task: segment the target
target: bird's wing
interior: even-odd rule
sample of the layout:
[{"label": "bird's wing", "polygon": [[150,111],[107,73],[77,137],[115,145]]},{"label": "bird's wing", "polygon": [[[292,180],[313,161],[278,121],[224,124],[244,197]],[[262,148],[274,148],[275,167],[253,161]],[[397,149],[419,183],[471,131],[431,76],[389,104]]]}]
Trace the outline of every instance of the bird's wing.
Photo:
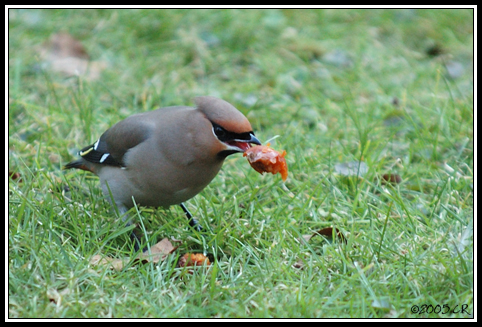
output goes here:
[{"label": "bird's wing", "polygon": [[109,129],[94,143],[86,147],[79,151],[79,155],[84,159],[93,163],[125,167],[124,157],[128,150],[138,145],[148,139],[153,129],[153,124],[141,114],[129,117],[113,126]]}]

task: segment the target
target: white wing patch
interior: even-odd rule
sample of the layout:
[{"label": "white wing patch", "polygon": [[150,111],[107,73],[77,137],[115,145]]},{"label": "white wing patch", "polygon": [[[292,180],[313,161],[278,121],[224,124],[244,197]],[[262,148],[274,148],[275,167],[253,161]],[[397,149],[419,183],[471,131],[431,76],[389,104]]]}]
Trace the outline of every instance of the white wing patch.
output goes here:
[{"label": "white wing patch", "polygon": [[99,138],[94,144],[93,147],[94,150],[97,150],[100,140]]},{"label": "white wing patch", "polygon": [[106,154],[103,154],[99,161],[99,163],[103,163],[110,155],[109,153],[104,153]]}]

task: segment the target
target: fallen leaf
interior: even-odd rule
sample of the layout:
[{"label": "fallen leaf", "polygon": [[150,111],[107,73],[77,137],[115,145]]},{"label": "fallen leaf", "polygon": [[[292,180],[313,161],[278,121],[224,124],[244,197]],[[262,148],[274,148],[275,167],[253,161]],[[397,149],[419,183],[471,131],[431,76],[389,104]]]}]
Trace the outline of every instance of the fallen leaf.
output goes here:
[{"label": "fallen leaf", "polygon": [[51,35],[49,39],[43,45],[41,49],[41,54],[46,58],[44,59],[55,60],[61,58],[74,57],[89,60],[89,56],[87,52],[81,42],[68,33],[64,32],[60,32]]},{"label": "fallen leaf", "polygon": [[342,233],[337,229],[332,227],[328,227],[320,230],[313,234],[313,236],[317,235],[321,235],[331,240],[333,239],[333,235],[334,235],[342,241],[346,243],[346,239]]},{"label": "fallen leaf", "polygon": [[[335,233],[335,239],[341,241],[345,243],[347,243],[345,236],[337,229],[333,227],[327,227],[319,230],[312,234],[304,235],[303,234],[300,240],[301,243],[308,243],[315,236],[320,235],[327,239],[330,243],[333,242],[333,236]],[[303,270],[305,266],[305,262],[301,259],[299,258],[292,266],[293,268]]]},{"label": "fallen leaf", "polygon": [[23,181],[20,174],[17,172],[13,172],[9,170],[8,173],[8,177],[18,182],[23,182]]},{"label": "fallen leaf", "polygon": [[121,271],[130,260],[130,258],[123,258],[121,259],[106,257],[102,255],[96,255],[91,258],[90,263],[93,266],[107,266],[112,269],[119,271]]},{"label": "fallen leaf", "polygon": [[346,176],[362,176],[368,172],[368,167],[364,162],[360,161],[351,161],[353,162],[339,163],[335,164],[334,168],[335,172],[341,175]]},{"label": "fallen leaf", "polygon": [[[176,250],[179,246],[173,246],[171,242],[166,237],[159,242],[150,248],[150,252],[148,251],[141,253],[133,260],[133,264],[141,263],[143,264],[151,262],[156,263],[160,262],[166,259],[167,256]],[[101,255],[95,255],[90,259],[90,264],[94,266],[107,266],[112,269],[119,271],[123,269],[131,260],[131,258],[127,257],[119,259],[117,258],[112,258]]]},{"label": "fallen leaf", "polygon": [[319,235],[323,236],[328,239],[328,240],[333,241],[333,237],[334,231],[336,234],[336,238],[346,243],[346,239],[344,235],[337,229],[333,227],[327,227],[322,229],[321,229],[314,233],[309,235],[303,235],[302,238],[305,242],[309,242],[313,237]]},{"label": "fallen leaf", "polygon": [[169,254],[176,250],[178,246],[174,247],[169,239],[165,238],[150,248],[150,253],[147,251],[139,254],[138,259],[143,263],[152,262],[157,263],[165,259],[167,256]]},{"label": "fallen leaf", "polygon": [[104,61],[91,61],[87,52],[81,42],[69,34],[64,32],[53,34],[39,49],[39,54],[47,68],[52,71],[62,73],[68,76],[77,76],[82,75],[89,79],[93,80],[99,78],[102,71],[107,67],[107,63]]},{"label": "fallen leaf", "polygon": [[383,185],[390,184],[399,184],[402,182],[402,178],[397,174],[393,174],[389,173],[387,174],[383,174],[381,177],[381,182]]}]

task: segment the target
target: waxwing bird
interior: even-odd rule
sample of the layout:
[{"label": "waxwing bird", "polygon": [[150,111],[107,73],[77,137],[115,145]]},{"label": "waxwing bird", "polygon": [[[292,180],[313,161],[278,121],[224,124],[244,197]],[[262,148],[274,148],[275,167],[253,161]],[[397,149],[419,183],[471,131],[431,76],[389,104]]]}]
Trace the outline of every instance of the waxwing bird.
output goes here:
[{"label": "waxwing bird", "polygon": [[[250,148],[252,144],[261,144],[253,132],[251,125],[246,117],[232,105],[225,101],[211,96],[195,97],[196,107],[176,106],[163,108],[130,116],[111,127],[94,143],[79,151],[80,158],[65,165],[64,169],[75,168],[89,171],[99,176],[101,187],[104,195],[119,211],[123,215],[134,206],[133,198],[138,205],[156,207],[167,207],[173,205],[180,205],[187,216],[192,227],[201,228],[182,203],[193,197],[206,187],[218,173],[226,157],[235,153],[241,153]],[[137,251],[139,245],[135,243]]]}]

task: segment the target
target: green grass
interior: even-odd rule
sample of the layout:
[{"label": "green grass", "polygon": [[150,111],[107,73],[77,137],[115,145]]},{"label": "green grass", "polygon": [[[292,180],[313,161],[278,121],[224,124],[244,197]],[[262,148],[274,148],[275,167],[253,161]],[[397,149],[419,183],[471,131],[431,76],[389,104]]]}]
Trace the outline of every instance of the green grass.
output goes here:
[{"label": "green grass", "polygon": [[[9,10],[9,171],[20,173],[21,181],[9,179],[8,254],[9,318],[58,317],[101,317],[358,318],[468,318],[473,316],[473,150],[473,11],[467,10]],[[83,172],[61,170],[61,166],[74,158],[76,150],[96,140],[106,128],[131,114],[169,105],[193,105],[192,97],[211,94],[227,100],[247,115],[261,141],[280,135],[271,144],[276,149],[286,149],[290,176],[284,185],[279,176],[258,175],[240,155],[230,157],[212,183],[187,205],[206,228],[206,247],[215,260],[211,266],[197,268],[192,275],[175,265],[182,253],[203,251],[202,237],[190,230],[180,208],[131,210],[134,220],[144,224],[151,245],[165,237],[183,240],[178,250],[162,263],[138,265],[130,263],[121,272],[88,263],[96,253],[121,258],[133,255],[128,231],[103,198],[96,177]],[[65,30],[81,41],[92,59],[106,61],[108,66],[97,80],[65,76],[42,68],[37,49],[51,34]],[[361,178],[340,176],[335,170],[335,164],[362,160],[369,168]],[[305,244],[300,237],[333,225],[344,233],[347,243],[315,237]],[[449,313],[412,313],[411,307],[424,305],[458,307]],[[393,185],[382,185],[382,174],[398,174],[403,182]],[[464,68],[455,75],[446,68],[454,62]],[[440,50],[441,55],[430,56],[430,48]]]}]

